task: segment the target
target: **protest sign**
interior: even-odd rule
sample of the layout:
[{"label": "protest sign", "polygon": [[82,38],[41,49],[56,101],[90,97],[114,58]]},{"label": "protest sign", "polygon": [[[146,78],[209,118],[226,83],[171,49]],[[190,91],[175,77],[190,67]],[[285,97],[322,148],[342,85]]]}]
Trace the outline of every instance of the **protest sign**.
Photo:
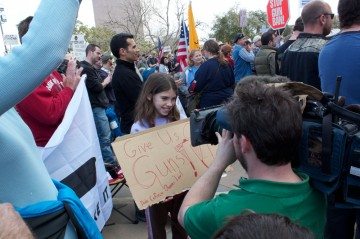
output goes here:
[{"label": "protest sign", "polygon": [[142,209],[159,202],[163,201],[166,197],[175,195],[192,186],[195,181],[201,176],[213,161],[216,151],[216,146],[207,145],[203,145],[196,147],[192,147],[190,141],[190,127],[188,118],[175,122],[132,135],[128,135],[117,139],[113,144],[114,151],[119,161],[123,171],[133,197],[139,208]]},{"label": "protest sign", "polygon": [[275,30],[285,28],[290,18],[289,4],[288,0],[269,0],[267,6],[267,20],[271,28]]},{"label": "protest sign", "polygon": [[51,177],[67,185],[73,189],[97,224],[100,231],[110,216],[112,209],[112,199],[110,189],[108,183],[108,177],[104,166],[90,104],[83,76],[79,84],[67,109],[63,120],[45,147],[41,148],[43,161]]}]

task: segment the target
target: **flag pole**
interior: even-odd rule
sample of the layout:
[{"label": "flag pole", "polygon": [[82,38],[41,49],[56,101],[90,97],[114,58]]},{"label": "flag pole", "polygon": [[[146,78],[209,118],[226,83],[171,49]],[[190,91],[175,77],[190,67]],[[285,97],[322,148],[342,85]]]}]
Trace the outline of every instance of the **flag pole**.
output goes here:
[{"label": "flag pole", "polygon": [[183,26],[182,26],[184,30],[184,37],[185,39],[186,53],[188,57],[188,48],[189,50],[188,45],[188,38],[186,30],[187,29],[184,19],[184,13],[183,15],[182,19],[183,18],[182,22]]}]

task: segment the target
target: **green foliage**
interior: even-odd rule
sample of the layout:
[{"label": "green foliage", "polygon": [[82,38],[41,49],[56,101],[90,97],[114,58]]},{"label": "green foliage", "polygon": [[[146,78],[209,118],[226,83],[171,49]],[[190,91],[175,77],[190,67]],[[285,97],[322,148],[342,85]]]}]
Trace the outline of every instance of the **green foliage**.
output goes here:
[{"label": "green foliage", "polygon": [[287,37],[285,36],[290,36],[292,33],[293,25],[286,25],[286,26],[283,32],[282,31],[282,36]]},{"label": "green foliage", "polygon": [[339,17],[340,16],[336,15],[334,17],[332,28],[335,29],[339,29],[340,27]]},{"label": "green foliage", "polygon": [[110,46],[109,46],[111,39],[116,33],[108,28],[104,27],[90,27],[90,28],[79,21],[77,21],[75,26],[74,33],[75,34],[84,34],[85,36],[85,40],[89,43],[91,43],[96,44],[100,46],[103,52],[109,52],[110,50]]},{"label": "green foliage", "polygon": [[215,22],[212,28],[213,34],[210,35],[210,37],[217,38],[215,39],[220,40],[224,42],[232,42],[233,39],[236,34],[242,30],[239,26],[239,18],[238,13],[236,13],[234,9],[232,9],[228,11],[228,12],[221,16],[216,16],[215,21]]},{"label": "green foliage", "polygon": [[140,38],[136,40],[136,44],[137,44],[141,54],[147,54],[151,52],[155,47],[153,43],[150,41],[144,39],[144,38]]},{"label": "green foliage", "polygon": [[232,42],[234,36],[239,32],[243,32],[248,37],[252,38],[256,35],[262,34],[260,32],[262,26],[268,26],[266,19],[267,19],[266,13],[262,11],[252,11],[248,12],[248,23],[246,27],[240,29],[239,22],[239,16],[238,12],[235,8],[231,8],[228,12],[221,16],[216,16],[215,22],[213,28],[212,27],[213,34],[210,36],[213,37],[224,42]]},{"label": "green foliage", "polygon": [[251,39],[256,35],[261,35],[261,30],[262,26],[268,27],[267,20],[267,16],[265,12],[258,10],[256,11],[250,11],[248,14],[248,22],[246,27],[244,27],[243,33],[247,36],[251,37]]}]

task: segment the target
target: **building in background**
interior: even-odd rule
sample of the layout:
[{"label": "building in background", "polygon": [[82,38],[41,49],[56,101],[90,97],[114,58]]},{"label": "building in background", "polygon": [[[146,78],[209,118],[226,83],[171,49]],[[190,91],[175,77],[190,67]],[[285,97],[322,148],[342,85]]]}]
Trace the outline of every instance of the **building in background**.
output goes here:
[{"label": "building in background", "polygon": [[123,32],[127,32],[133,34],[136,38],[143,37],[144,35],[142,14],[145,10],[141,4],[140,0],[92,0],[94,12],[95,23],[96,27],[103,26],[115,31],[116,33]]}]

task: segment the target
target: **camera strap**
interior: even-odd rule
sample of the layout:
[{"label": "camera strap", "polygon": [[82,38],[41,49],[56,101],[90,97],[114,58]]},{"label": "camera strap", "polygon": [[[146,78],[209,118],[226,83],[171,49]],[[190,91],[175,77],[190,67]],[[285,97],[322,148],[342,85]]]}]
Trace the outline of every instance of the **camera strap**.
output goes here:
[{"label": "camera strap", "polygon": [[330,164],[332,148],[332,115],[333,114],[329,113],[323,117],[322,124],[322,169],[323,173],[330,174],[331,174],[331,164]]}]

